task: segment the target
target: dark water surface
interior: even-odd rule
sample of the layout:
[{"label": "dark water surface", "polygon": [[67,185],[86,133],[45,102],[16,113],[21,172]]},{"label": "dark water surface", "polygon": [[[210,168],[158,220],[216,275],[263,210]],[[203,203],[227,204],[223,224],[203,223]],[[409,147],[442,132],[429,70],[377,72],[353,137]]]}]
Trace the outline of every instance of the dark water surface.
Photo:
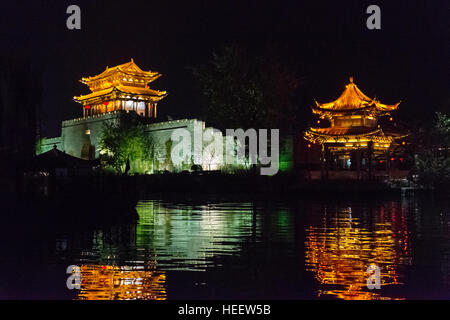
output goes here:
[{"label": "dark water surface", "polygon": [[[5,221],[1,224],[0,247],[0,299],[446,299],[450,298],[450,202],[441,200],[408,198],[393,200],[347,200],[299,199],[295,201],[248,201],[212,200],[208,201],[142,200],[137,205],[138,221],[89,227],[84,225],[83,218],[73,215],[73,226],[37,225],[25,214],[14,222]],[[78,265],[81,271],[81,290],[68,290],[66,284],[67,276],[66,270],[69,265]],[[380,267],[381,289],[368,290],[366,270],[372,263]]]}]

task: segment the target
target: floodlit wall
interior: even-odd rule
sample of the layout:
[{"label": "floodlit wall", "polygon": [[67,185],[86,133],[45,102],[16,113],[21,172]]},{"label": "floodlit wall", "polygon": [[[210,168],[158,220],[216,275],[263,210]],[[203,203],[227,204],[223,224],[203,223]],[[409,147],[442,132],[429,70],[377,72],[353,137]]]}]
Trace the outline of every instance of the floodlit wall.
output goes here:
[{"label": "floodlit wall", "polygon": [[[192,165],[196,163],[200,163],[204,170],[217,170],[221,168],[224,160],[223,156],[226,150],[223,144],[225,140],[220,131],[212,128],[206,128],[205,122],[195,119],[184,119],[155,123],[146,125],[146,132],[151,135],[153,139],[155,152],[152,171],[179,171],[191,169]],[[91,116],[84,119],[80,118],[64,121],[62,123],[62,133],[60,137],[45,139],[41,153],[50,150],[55,144],[59,150],[66,152],[69,155],[85,159],[90,159],[99,158],[99,142],[103,124],[106,121],[112,121],[117,120],[122,111],[117,111],[104,114]],[[174,164],[171,158],[171,152],[172,146],[178,142],[171,141],[172,133],[178,129],[184,129],[188,131],[191,138],[191,155],[190,159],[186,158],[182,164]],[[221,142],[223,148],[220,152],[211,150],[206,148],[212,139]],[[139,165],[135,165],[131,164],[131,171],[138,171]],[[206,142],[202,140],[209,135]]]},{"label": "floodlit wall", "polygon": [[67,154],[84,159],[93,159],[99,157],[99,150],[98,146],[103,123],[106,121],[116,120],[121,112],[112,112],[110,113],[91,116],[84,119],[80,118],[64,121],[62,123],[62,133],[61,138],[62,142],[61,147]]},{"label": "floodlit wall", "polygon": [[61,151],[63,151],[62,147],[61,138],[62,137],[56,137],[54,138],[45,138],[40,146],[40,150],[39,154],[46,152],[54,148],[55,145],[57,149]]}]

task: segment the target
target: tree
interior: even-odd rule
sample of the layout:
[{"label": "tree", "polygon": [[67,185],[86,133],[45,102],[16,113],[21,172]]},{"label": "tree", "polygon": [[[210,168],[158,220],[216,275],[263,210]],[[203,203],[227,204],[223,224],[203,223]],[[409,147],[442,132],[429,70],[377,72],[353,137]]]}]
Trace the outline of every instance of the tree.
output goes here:
[{"label": "tree", "polygon": [[203,98],[203,114],[207,121],[219,129],[234,128],[279,128],[286,132],[292,132],[299,129],[296,125],[297,105],[295,101],[295,94],[302,81],[291,68],[286,65],[278,53],[271,47],[256,55],[239,45],[231,45],[213,53],[212,61],[200,66],[191,68],[194,76],[198,81]]},{"label": "tree", "polygon": [[423,149],[417,158],[417,169],[419,177],[419,182],[430,187],[434,188],[442,185],[446,185],[450,184],[450,159],[449,155],[450,151],[450,116],[443,113],[437,112],[436,114],[437,118],[433,129],[428,140],[431,142],[428,147]]},{"label": "tree", "polygon": [[434,133],[436,141],[437,144],[442,146],[449,147],[450,145],[450,116],[440,112],[436,112],[437,119],[436,121]]},{"label": "tree", "polygon": [[100,152],[102,160],[107,166],[111,166],[116,172],[124,174],[128,173],[127,164],[134,163],[136,168],[139,166],[145,170],[145,168],[151,168],[154,151],[154,145],[151,136],[145,132],[145,127],[137,115],[130,113],[120,114],[119,118],[104,122],[99,141]]}]

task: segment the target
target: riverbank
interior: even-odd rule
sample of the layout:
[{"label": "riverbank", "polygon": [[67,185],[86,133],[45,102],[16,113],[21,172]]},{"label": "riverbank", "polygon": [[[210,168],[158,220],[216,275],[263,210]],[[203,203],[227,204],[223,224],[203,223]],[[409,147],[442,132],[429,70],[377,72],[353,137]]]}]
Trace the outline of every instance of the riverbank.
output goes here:
[{"label": "riverbank", "polygon": [[426,190],[420,189],[404,180],[400,182],[396,181],[384,182],[377,179],[366,179],[362,180],[350,179],[306,179],[303,175],[291,173],[280,173],[274,176],[263,176],[255,174],[223,174],[214,172],[193,174],[187,173],[170,173],[147,175],[136,175],[130,176],[108,175],[70,176],[32,178],[26,179],[21,182],[20,188],[10,188],[10,190],[21,190],[22,196],[26,198],[35,197],[52,197],[57,198],[70,196],[83,202],[100,201],[111,198],[115,200],[122,199],[135,199],[150,196],[156,194],[196,194],[200,195],[211,194],[238,194],[295,197],[318,195],[325,196],[338,195],[402,195],[406,186],[410,192],[415,193],[429,192]]}]

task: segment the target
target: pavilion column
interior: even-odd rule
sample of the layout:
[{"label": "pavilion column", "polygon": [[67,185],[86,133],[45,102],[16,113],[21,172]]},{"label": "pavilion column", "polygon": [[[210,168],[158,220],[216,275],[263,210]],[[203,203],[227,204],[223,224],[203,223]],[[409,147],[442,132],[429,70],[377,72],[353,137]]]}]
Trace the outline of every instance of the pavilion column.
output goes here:
[{"label": "pavilion column", "polygon": [[310,148],[307,148],[305,154],[305,159],[307,175],[308,180],[311,180],[311,175],[309,163],[309,156]]},{"label": "pavilion column", "polygon": [[328,154],[328,147],[324,144],[322,144],[321,153],[321,175],[322,179],[328,179],[328,160],[327,162]]},{"label": "pavilion column", "polygon": [[157,105],[155,102],[153,109],[154,107],[154,118],[158,117],[157,116]]},{"label": "pavilion column", "polygon": [[391,177],[390,155],[390,148],[388,148],[386,154],[386,173],[388,177],[389,180]]},{"label": "pavilion column", "polygon": [[370,141],[368,143],[368,169],[369,179],[373,178],[372,177],[372,159],[373,147],[373,143],[374,142]]},{"label": "pavilion column", "polygon": [[357,176],[357,180],[360,180],[361,178],[361,159],[362,161],[361,153],[361,149],[357,149],[355,153],[356,166]]}]

